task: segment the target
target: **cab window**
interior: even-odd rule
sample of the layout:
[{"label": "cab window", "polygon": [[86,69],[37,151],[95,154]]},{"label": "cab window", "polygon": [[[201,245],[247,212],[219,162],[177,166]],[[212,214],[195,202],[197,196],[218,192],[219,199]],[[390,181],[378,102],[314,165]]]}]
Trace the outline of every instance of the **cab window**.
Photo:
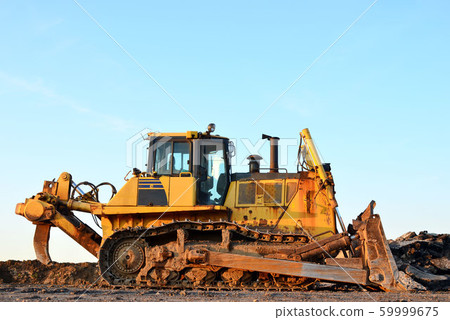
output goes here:
[{"label": "cab window", "polygon": [[155,171],[156,171],[158,175],[166,175],[171,173],[171,166],[172,146],[172,142],[166,142],[161,144],[156,148],[155,155]]},{"label": "cab window", "polygon": [[174,174],[178,174],[184,172],[188,172],[189,170],[189,154],[190,156],[189,143],[187,142],[175,142],[173,143],[172,168],[172,173]]},{"label": "cab window", "polygon": [[188,142],[184,141],[169,141],[160,144],[155,151],[155,170],[158,175],[177,175],[183,172],[189,172],[190,158],[190,146]]}]

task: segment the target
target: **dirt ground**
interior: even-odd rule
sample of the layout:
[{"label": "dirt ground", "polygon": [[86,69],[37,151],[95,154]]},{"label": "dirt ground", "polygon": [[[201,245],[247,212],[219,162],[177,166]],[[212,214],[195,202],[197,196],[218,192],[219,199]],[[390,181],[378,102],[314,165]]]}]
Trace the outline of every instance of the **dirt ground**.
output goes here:
[{"label": "dirt ground", "polygon": [[329,290],[309,291],[241,291],[215,291],[193,290],[164,290],[142,289],[120,289],[79,287],[58,285],[45,285],[1,284],[0,289],[0,301],[5,302],[21,301],[26,302],[61,302],[80,301],[103,302],[127,302],[131,301],[148,302],[207,302],[211,301],[222,302],[317,302],[369,302],[373,301],[382,302],[450,302],[450,292],[433,292],[399,293],[347,291],[334,292]]},{"label": "dirt ground", "polygon": [[128,288],[115,289],[108,286],[102,281],[96,264],[92,263],[54,263],[48,267],[35,260],[21,261],[11,261],[0,262],[0,301],[6,302],[21,301],[38,302],[49,301],[91,301],[100,302],[155,301],[192,302],[209,301],[242,302],[262,301],[266,302],[279,301],[317,301],[324,302],[353,301],[393,301],[398,302],[421,301],[425,302],[450,301],[450,292],[447,290],[398,293],[373,292],[363,291],[355,286],[339,286],[337,290],[329,285],[317,285],[316,290],[306,291],[279,291],[221,290],[184,290]]}]

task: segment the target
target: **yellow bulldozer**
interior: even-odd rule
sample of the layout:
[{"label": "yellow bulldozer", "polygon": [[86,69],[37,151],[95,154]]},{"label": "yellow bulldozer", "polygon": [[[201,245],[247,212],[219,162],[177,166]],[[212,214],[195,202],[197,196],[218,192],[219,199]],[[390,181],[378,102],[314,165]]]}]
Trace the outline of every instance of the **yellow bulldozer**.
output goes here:
[{"label": "yellow bulldozer", "polygon": [[[51,263],[48,248],[51,227],[58,227],[96,257],[102,277],[112,286],[139,286],[177,288],[214,288],[301,289],[310,288],[316,281],[354,284],[375,290],[400,291],[405,289],[398,279],[398,270],[387,242],[379,216],[373,212],[375,205],[374,201],[346,228],[339,214],[330,165],[322,162],[308,129],[301,130],[298,157],[297,172],[291,173],[278,166],[279,138],[263,135],[270,143],[270,167],[262,168],[260,155],[249,155],[249,172],[232,173],[231,162],[234,147],[228,138],[213,134],[216,125],[210,124],[206,132],[189,131],[181,133],[149,133],[148,164],[145,173],[133,168],[132,175],[118,192],[109,182],[97,185],[87,182],[76,184],[69,173],[63,172],[57,181],[45,181],[43,191],[17,205],[16,214],[23,216],[36,225],[34,244],[37,259],[45,264]],[[103,231],[101,236],[76,216],[73,211],[91,213]],[[112,196],[108,203],[100,203],[98,193],[102,186],[111,186]]]}]

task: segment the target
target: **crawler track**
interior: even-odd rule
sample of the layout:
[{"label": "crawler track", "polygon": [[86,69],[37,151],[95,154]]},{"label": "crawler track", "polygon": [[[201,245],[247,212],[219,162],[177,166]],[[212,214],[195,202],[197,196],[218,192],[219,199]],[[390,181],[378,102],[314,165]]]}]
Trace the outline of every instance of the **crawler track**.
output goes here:
[{"label": "crawler track", "polygon": [[[146,228],[141,227],[118,230],[104,242],[100,250],[99,263],[100,270],[105,280],[113,286],[133,286],[157,288],[228,289],[278,289],[296,290],[309,288],[316,280],[310,278],[290,277],[281,275],[210,266],[193,263],[186,258],[187,249],[205,249],[224,252],[237,251],[241,254],[256,256],[269,255],[276,253],[278,248],[297,248],[311,242],[305,234],[278,234],[258,231],[232,222],[218,221],[203,222],[183,221],[175,221],[168,224],[156,227]],[[224,233],[228,234],[229,240],[227,244],[224,238]]]}]

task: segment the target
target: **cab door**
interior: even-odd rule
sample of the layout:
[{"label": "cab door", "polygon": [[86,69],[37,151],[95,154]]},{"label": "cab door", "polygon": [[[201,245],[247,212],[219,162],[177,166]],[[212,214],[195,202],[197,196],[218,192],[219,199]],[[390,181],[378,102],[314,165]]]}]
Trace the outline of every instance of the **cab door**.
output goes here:
[{"label": "cab door", "polygon": [[229,183],[229,166],[227,160],[227,146],[224,139],[199,139],[194,142],[194,164],[193,168],[194,176],[197,180],[197,203],[200,205],[223,205],[227,194]]},{"label": "cab door", "polygon": [[194,206],[196,201],[196,185],[195,180],[190,169],[190,143],[187,141],[173,141],[172,166],[172,173],[170,179],[169,206]]}]

